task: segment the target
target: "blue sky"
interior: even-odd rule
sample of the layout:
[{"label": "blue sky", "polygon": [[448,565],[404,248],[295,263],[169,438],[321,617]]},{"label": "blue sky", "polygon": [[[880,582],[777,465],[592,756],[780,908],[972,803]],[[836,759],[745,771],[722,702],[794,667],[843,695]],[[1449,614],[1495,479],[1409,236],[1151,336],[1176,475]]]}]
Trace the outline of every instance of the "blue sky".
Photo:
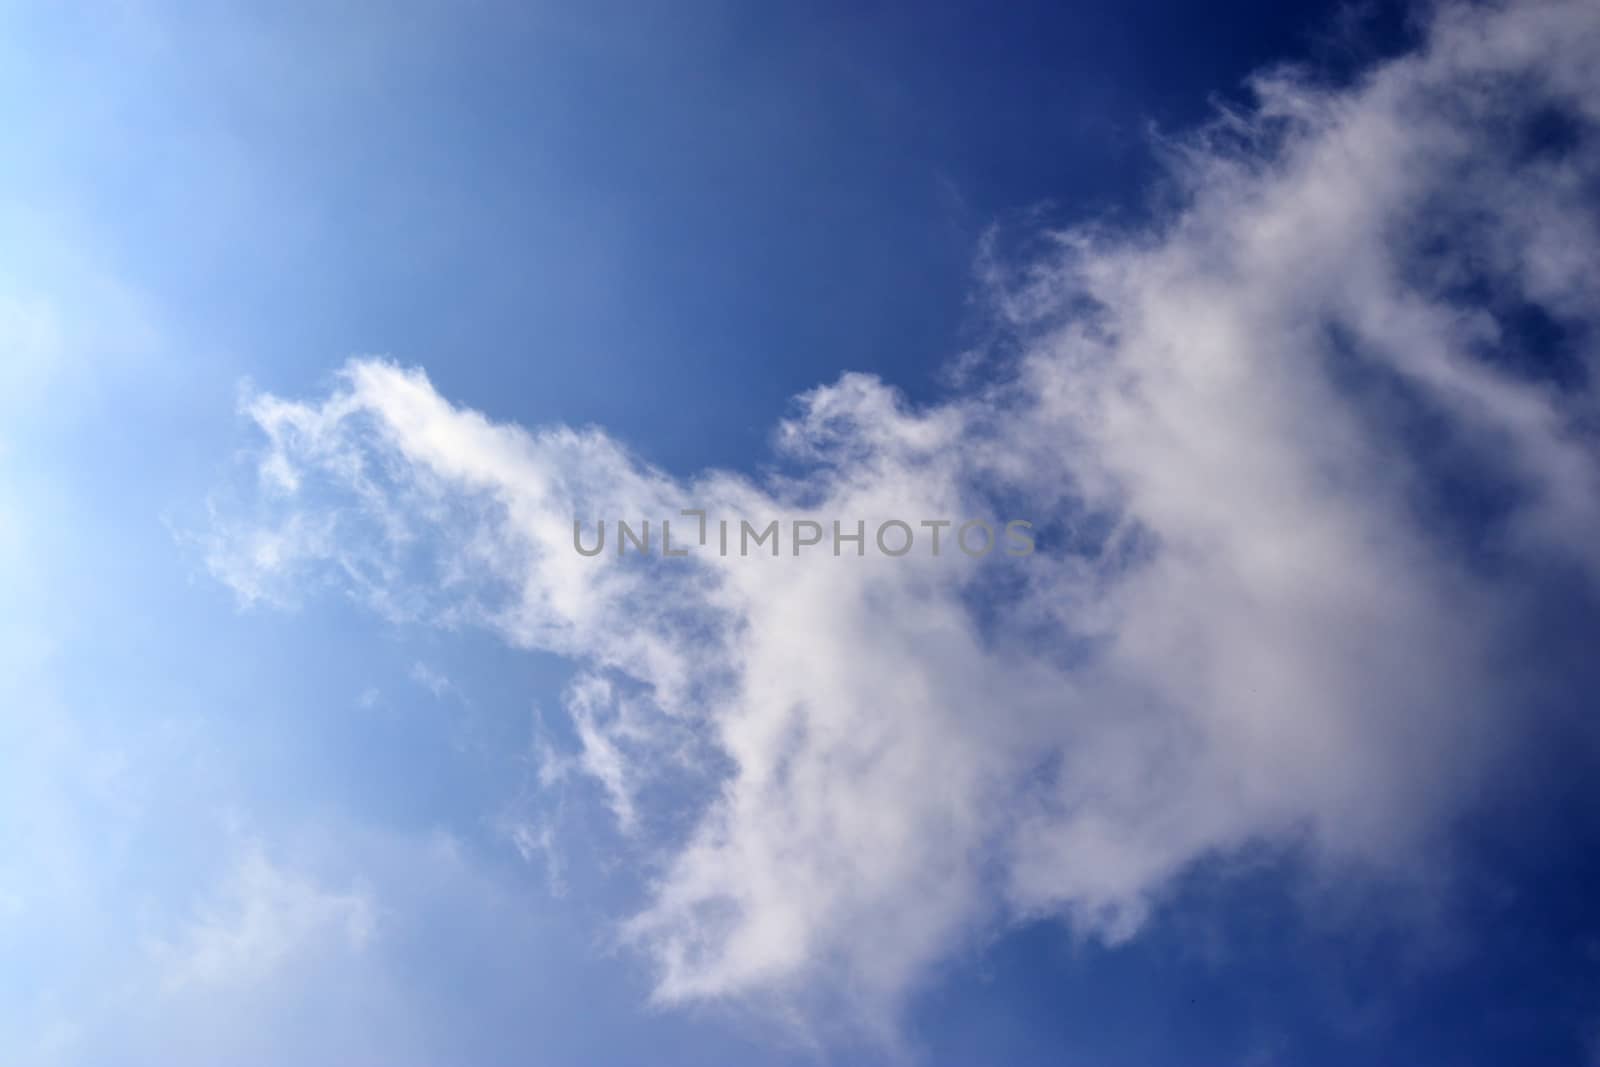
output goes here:
[{"label": "blue sky", "polygon": [[[854,9],[850,7],[439,4],[230,6],[0,4],[0,997],[0,1063],[39,1064],[1081,1063],[1098,1065],[1595,1063],[1600,1055],[1600,923],[1592,910],[1599,489],[1593,380],[1600,323],[1600,18],[1577,0],[1478,5],[1151,3]],[[1038,550],[1025,558],[843,556],[587,560],[570,551],[571,520],[676,518],[684,505],[734,520],[1029,519]]]}]

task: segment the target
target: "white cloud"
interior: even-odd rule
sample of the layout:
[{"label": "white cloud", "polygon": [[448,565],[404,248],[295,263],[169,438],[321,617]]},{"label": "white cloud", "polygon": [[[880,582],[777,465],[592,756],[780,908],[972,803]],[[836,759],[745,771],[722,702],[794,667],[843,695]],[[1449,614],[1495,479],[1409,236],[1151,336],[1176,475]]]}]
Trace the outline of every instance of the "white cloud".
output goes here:
[{"label": "white cloud", "polygon": [[451,679],[421,660],[413,664],[410,676],[413,681],[425,689],[435,697],[441,699],[448,694],[457,693],[457,688]]},{"label": "white cloud", "polygon": [[[217,842],[220,863],[191,865],[177,852],[164,853],[165,878],[203,885],[176,915],[132,886],[106,884],[95,908],[72,907],[33,964],[38,982],[18,1005],[3,1046],[8,1061],[36,1064],[437,1064],[446,1049],[482,1061],[481,1014],[465,1027],[451,1007],[461,995],[460,974],[438,963],[454,951],[504,971],[538,947],[536,919],[506,885],[491,876],[459,842],[446,834],[396,835],[333,819],[284,839],[248,837]],[[81,944],[79,929],[103,927],[104,936]],[[511,997],[525,1011],[536,981]],[[487,1031],[503,1036],[518,1018],[511,1015]],[[474,1010],[495,1012],[475,999]]]},{"label": "white cloud", "polygon": [[[1590,328],[1600,325],[1593,190],[1600,175],[1600,8],[1554,1],[1442,8],[1424,48],[1339,89],[1284,70],[1256,82],[1258,105],[1171,147],[1181,210],[1130,233],[1091,227],[1060,235],[1056,253],[1004,285],[998,302],[1023,350],[1009,379],[924,410],[860,374],[809,393],[777,441],[804,474],[761,482],[718,471],[678,483],[598,431],[504,426],[446,402],[421,372],[357,359],[321,403],[254,396],[247,410],[266,436],[253,512],[218,521],[212,568],[247,600],[288,598],[308,580],[335,579],[391,617],[486,625],[514,644],[569,655],[585,670],[568,701],[581,748],[571,759],[597,782],[621,825],[666,851],[648,903],[623,930],[657,965],[659,999],[836,995],[877,1020],[952,946],[999,923],[1048,914],[1112,940],[1132,935],[1172,877],[1202,855],[1260,840],[1304,841],[1328,859],[1395,863],[1460,803],[1501,732],[1516,729],[1523,690],[1501,651],[1528,616],[1526,576],[1549,566],[1600,571],[1600,505],[1590,388],[1532,380],[1509,371],[1519,307]],[[670,517],[689,505],[729,519],[1011,516],[1003,500],[1038,524],[1040,552],[1023,560],[868,556],[630,561],[573,552],[573,519]],[[711,776],[718,784],[686,842],[637,801],[653,784]],[[1585,130],[1561,152],[1527,140],[1528,120],[1555,109]],[[1463,521],[1462,468],[1503,500]]]},{"label": "white cloud", "polygon": [[256,846],[243,852],[214,901],[205,904],[174,940],[152,946],[160,966],[163,988],[170,992],[254,984],[270,979],[283,967],[332,946],[359,952],[372,938],[377,930],[378,908],[362,889],[327,889],[308,877],[272,861]]}]

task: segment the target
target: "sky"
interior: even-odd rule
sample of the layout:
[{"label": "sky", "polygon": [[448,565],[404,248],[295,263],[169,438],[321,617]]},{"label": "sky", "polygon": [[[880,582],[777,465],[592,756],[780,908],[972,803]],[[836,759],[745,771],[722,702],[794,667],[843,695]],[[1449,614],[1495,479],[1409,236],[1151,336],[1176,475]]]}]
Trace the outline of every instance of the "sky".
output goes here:
[{"label": "sky", "polygon": [[[1600,616],[1600,8],[1580,0],[856,5],[624,4],[0,4],[0,1064],[39,1065],[1083,1064],[1087,1066],[1600,1064],[1600,792],[1596,791]],[[717,551],[717,526],[773,523],[777,550]],[[619,552],[620,522],[652,528],[651,551]],[[995,550],[967,552],[963,524],[986,524]]]}]

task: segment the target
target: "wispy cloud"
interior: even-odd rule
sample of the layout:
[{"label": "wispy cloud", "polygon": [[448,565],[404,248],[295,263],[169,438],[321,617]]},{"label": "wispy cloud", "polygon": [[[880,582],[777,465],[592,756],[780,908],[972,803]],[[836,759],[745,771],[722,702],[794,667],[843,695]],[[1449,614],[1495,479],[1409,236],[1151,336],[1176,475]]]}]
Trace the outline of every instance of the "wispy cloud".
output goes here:
[{"label": "wispy cloud", "polygon": [[331,890],[270,860],[259,848],[250,848],[238,860],[216,900],[206,903],[174,941],[157,943],[152,950],[159,963],[163,988],[176,993],[195,987],[227,987],[264,981],[298,956],[333,946],[359,951],[373,938],[378,924],[378,909],[369,895],[359,889]]},{"label": "wispy cloud", "polygon": [[456,693],[457,689],[453,681],[441,672],[422,661],[418,661],[413,664],[410,674],[411,680],[426,690],[437,699],[442,699],[447,695]]},{"label": "wispy cloud", "polygon": [[[881,1019],[952,946],[1001,922],[1054,915],[1107,940],[1133,936],[1168,882],[1199,856],[1261,840],[1302,842],[1327,859],[1396,864],[1471,793],[1466,787],[1524,712],[1524,678],[1506,666],[1509,641],[1538,614],[1528,592],[1551,570],[1600,573],[1600,481],[1592,435],[1600,232],[1590,194],[1600,176],[1600,10],[1585,2],[1441,7],[1422,48],[1339,88],[1287,69],[1257,79],[1254,103],[1167,147],[1179,208],[1132,231],[1090,226],[1059,234],[1050,255],[991,276],[996,309],[1021,354],[950,402],[916,409],[879,380],[855,374],[806,394],[776,440],[799,474],[759,481],[715,470],[683,482],[656,470],[600,431],[506,426],[448,403],[422,373],[370,358],[349,363],[330,397],[309,403],[255,394],[246,409],[266,439],[251,503],[218,519],[212,569],[248,600],[277,599],[330,578],[392,617],[484,625],[516,645],[569,655],[584,671],[567,699],[580,742],[573,762],[597,781],[618,821],[648,843],[659,828],[636,798],[660,781],[717,779],[690,838],[660,834],[660,876],[623,935],[655,961],[662,1001],[747,995],[809,998],[844,989],[866,1019]],[[734,519],[995,515],[1004,501],[1024,501],[1041,534],[1030,558],[583,559],[571,549],[573,518],[662,516],[695,506]],[[1530,362],[1529,316],[1541,323],[1543,350],[1566,346],[1582,373],[1557,379]],[[1573,136],[1541,136],[1553,115]]]}]

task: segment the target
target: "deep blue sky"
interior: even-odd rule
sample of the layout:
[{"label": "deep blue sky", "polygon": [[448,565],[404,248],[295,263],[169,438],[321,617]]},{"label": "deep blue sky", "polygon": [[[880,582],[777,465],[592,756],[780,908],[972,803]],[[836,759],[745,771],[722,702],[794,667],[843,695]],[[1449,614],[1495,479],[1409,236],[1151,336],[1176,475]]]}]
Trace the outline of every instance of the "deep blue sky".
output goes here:
[{"label": "deep blue sky", "polygon": [[[116,267],[205,311],[190,327],[221,365],[221,389],[242,371],[281,391],[305,384],[352,352],[425,360],[442,392],[499,417],[601,423],[676,470],[731,463],[759,448],[790,397],[847,369],[876,371],[918,394],[973,337],[969,303],[980,236],[1034,232],[1039,222],[1141,212],[1153,170],[1148,131],[1188,128],[1260,66],[1289,57],[1349,65],[1352,49],[1390,50],[1401,40],[1393,4],[1358,22],[1358,45],[1333,44],[1335,4],[1144,4],[897,7],[748,11],[708,4],[651,13],[609,4],[570,14],[475,6],[443,18],[375,18],[370,11],[197,14],[150,41],[99,15],[58,15],[19,37],[18,51],[64,61],[47,84],[12,94],[49,103],[28,118],[44,145],[14,140],[11,165],[70,208]],[[82,115],[97,137],[49,118]],[[669,402],[683,395],[720,398],[694,406]]]},{"label": "deep blue sky", "polygon": [[[982,238],[1024,243],[1055,222],[1143,217],[1159,193],[1151,131],[1191,128],[1253,70],[1282,59],[1319,62],[1336,76],[1408,42],[1398,4],[1343,18],[1334,3],[909,5],[585,5],[562,12],[477,3],[436,14],[388,14],[368,4],[123,12],[6,6],[0,20],[0,285],[57,302],[68,336],[95,315],[154,325],[149,345],[84,327],[92,356],[37,385],[8,383],[4,500],[25,526],[0,610],[54,651],[21,652],[17,701],[70,707],[81,728],[164,764],[144,822],[94,876],[156,915],[192,897],[218,830],[196,811],[243,802],[263,835],[327,818],[404,834],[449,830],[530,902],[520,931],[454,911],[399,938],[398,965],[426,972],[434,1009],[462,1038],[449,1063],[819,1062],[729,1011],[648,1009],[648,978],[627,955],[594,951],[605,919],[639,895],[598,815],[592,852],[570,858],[573,893],[557,901],[493,832],[495,811],[526,782],[531,707],[552,708],[568,671],[555,660],[465,635],[386,626],[332,596],[292,613],[239,611],[184,544],[238,449],[240,380],[291,396],[317,389],[349,355],[373,353],[424,366],[441,394],[501,420],[601,425],[671,472],[762,466],[772,428],[796,394],[850,370],[873,371],[920,398],[939,394],[942,367],[987,334],[974,282]],[[1364,898],[1319,901],[1295,849],[1263,852],[1245,874],[1203,868],[1186,878],[1144,936],[1119,949],[1078,942],[1057,922],[1021,926],[948,961],[910,1008],[912,1054],[936,1064],[1581,1064],[1600,1020],[1600,928],[1589,900],[1600,833],[1587,775],[1557,763],[1549,777],[1457,845],[1434,933],[1400,932]],[[110,919],[61,945],[47,920],[0,949],[0,1057],[46,985],[70,989],[119,936]],[[417,661],[453,680],[442,697],[411,680]],[[830,1062],[870,1055],[848,1043]]]}]

